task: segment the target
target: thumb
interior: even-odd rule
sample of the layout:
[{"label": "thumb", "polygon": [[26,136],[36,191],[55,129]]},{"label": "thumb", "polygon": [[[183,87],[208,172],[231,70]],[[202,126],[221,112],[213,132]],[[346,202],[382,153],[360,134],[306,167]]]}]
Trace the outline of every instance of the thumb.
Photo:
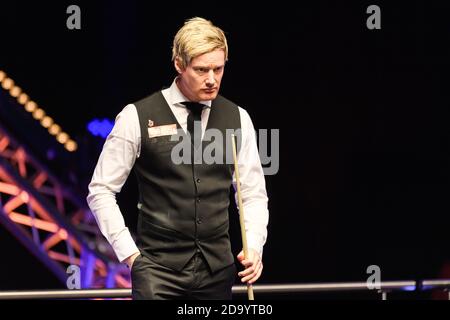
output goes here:
[{"label": "thumb", "polygon": [[244,260],[244,254],[242,250],[237,256],[238,260],[240,261]]}]

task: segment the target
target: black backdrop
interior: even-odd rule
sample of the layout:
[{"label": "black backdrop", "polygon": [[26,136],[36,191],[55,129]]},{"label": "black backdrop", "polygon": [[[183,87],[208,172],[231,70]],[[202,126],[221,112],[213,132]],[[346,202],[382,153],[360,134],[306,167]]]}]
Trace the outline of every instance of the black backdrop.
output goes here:
[{"label": "black backdrop", "polygon": [[[113,117],[127,104],[170,84],[175,74],[170,60],[172,38],[185,19],[195,16],[208,18],[227,32],[230,52],[221,93],[249,111],[256,128],[280,129],[280,171],[275,175],[266,177],[270,206],[269,238],[264,251],[265,270],[261,282],[365,281],[367,265],[380,265],[383,280],[433,278],[441,276],[443,265],[450,260],[448,217],[449,171],[449,34],[448,5],[438,1],[372,2],[315,1],[310,3],[286,4],[275,2],[244,7],[226,2],[164,5],[158,8],[148,1],[129,0],[120,2],[102,1],[14,2],[0,5],[0,66],[72,136],[80,142],[87,140],[86,123],[94,117]],[[0,227],[0,289],[47,288],[62,286]],[[118,199],[129,223],[135,224],[136,185],[133,176]],[[81,186],[83,195],[102,143],[92,138],[95,146],[84,159]],[[81,8],[81,31],[71,31],[66,28],[66,7],[77,3]],[[374,3],[381,7],[382,30],[368,30],[366,7]],[[232,209],[232,234],[235,253],[239,243],[236,211]]]}]

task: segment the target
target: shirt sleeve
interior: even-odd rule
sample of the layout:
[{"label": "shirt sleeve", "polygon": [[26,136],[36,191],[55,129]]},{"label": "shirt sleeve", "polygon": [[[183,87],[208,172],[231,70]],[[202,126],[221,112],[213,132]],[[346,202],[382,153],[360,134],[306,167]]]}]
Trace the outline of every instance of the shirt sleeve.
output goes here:
[{"label": "shirt sleeve", "polygon": [[[244,217],[247,240],[248,247],[257,250],[262,257],[263,247],[267,238],[267,226],[269,217],[268,204],[268,199],[265,184],[265,179],[258,151],[255,131],[249,115],[244,109],[239,108],[241,123],[242,142],[237,157],[241,188],[241,194],[244,212]],[[234,189],[236,190],[236,180],[234,175],[233,180]],[[236,204],[238,204],[237,191],[235,195]]]},{"label": "shirt sleeve", "polygon": [[87,202],[95,218],[100,230],[111,245],[119,261],[123,262],[126,258],[139,251],[128,229],[125,224],[124,219],[116,200],[116,194],[120,192],[128,177],[138,155],[140,146],[140,129],[138,116],[135,106],[131,104],[126,106],[116,117],[114,126],[106,140],[94,171],[92,179],[88,187],[89,191],[87,198]]}]

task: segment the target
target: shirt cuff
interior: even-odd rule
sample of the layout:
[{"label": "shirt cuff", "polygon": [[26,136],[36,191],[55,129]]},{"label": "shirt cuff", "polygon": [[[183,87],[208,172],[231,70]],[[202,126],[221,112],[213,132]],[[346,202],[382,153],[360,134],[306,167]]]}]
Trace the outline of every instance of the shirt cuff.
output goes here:
[{"label": "shirt cuff", "polygon": [[128,229],[129,228],[124,228],[124,229],[111,244],[116,255],[119,261],[122,262],[130,256],[137,252],[141,252],[140,251],[136,245],[134,240],[131,235],[131,234]]}]

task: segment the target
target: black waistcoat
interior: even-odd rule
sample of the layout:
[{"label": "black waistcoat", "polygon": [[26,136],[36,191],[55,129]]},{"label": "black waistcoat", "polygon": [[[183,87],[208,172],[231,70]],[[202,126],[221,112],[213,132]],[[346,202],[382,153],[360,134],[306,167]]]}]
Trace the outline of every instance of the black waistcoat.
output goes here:
[{"label": "black waistcoat", "polygon": [[[134,167],[138,182],[140,198],[140,209],[138,221],[138,246],[141,252],[157,263],[175,270],[181,270],[197,250],[201,251],[212,271],[216,271],[233,263],[234,261],[231,251],[228,231],[229,225],[228,213],[230,189],[234,167],[232,163],[219,163],[207,164],[203,162],[199,164],[186,163],[176,164],[171,161],[172,148],[179,142],[171,140],[170,135],[149,137],[148,129],[150,119],[153,126],[176,124],[178,130],[182,130],[161,92],[158,92],[135,103],[139,119],[141,132],[141,151]],[[240,129],[240,119],[238,106],[219,95],[212,103],[207,128],[219,130],[225,138],[228,129]],[[223,157],[230,156],[232,148],[227,148],[226,153],[223,149]],[[201,146],[206,147],[209,142],[203,141]]]}]

